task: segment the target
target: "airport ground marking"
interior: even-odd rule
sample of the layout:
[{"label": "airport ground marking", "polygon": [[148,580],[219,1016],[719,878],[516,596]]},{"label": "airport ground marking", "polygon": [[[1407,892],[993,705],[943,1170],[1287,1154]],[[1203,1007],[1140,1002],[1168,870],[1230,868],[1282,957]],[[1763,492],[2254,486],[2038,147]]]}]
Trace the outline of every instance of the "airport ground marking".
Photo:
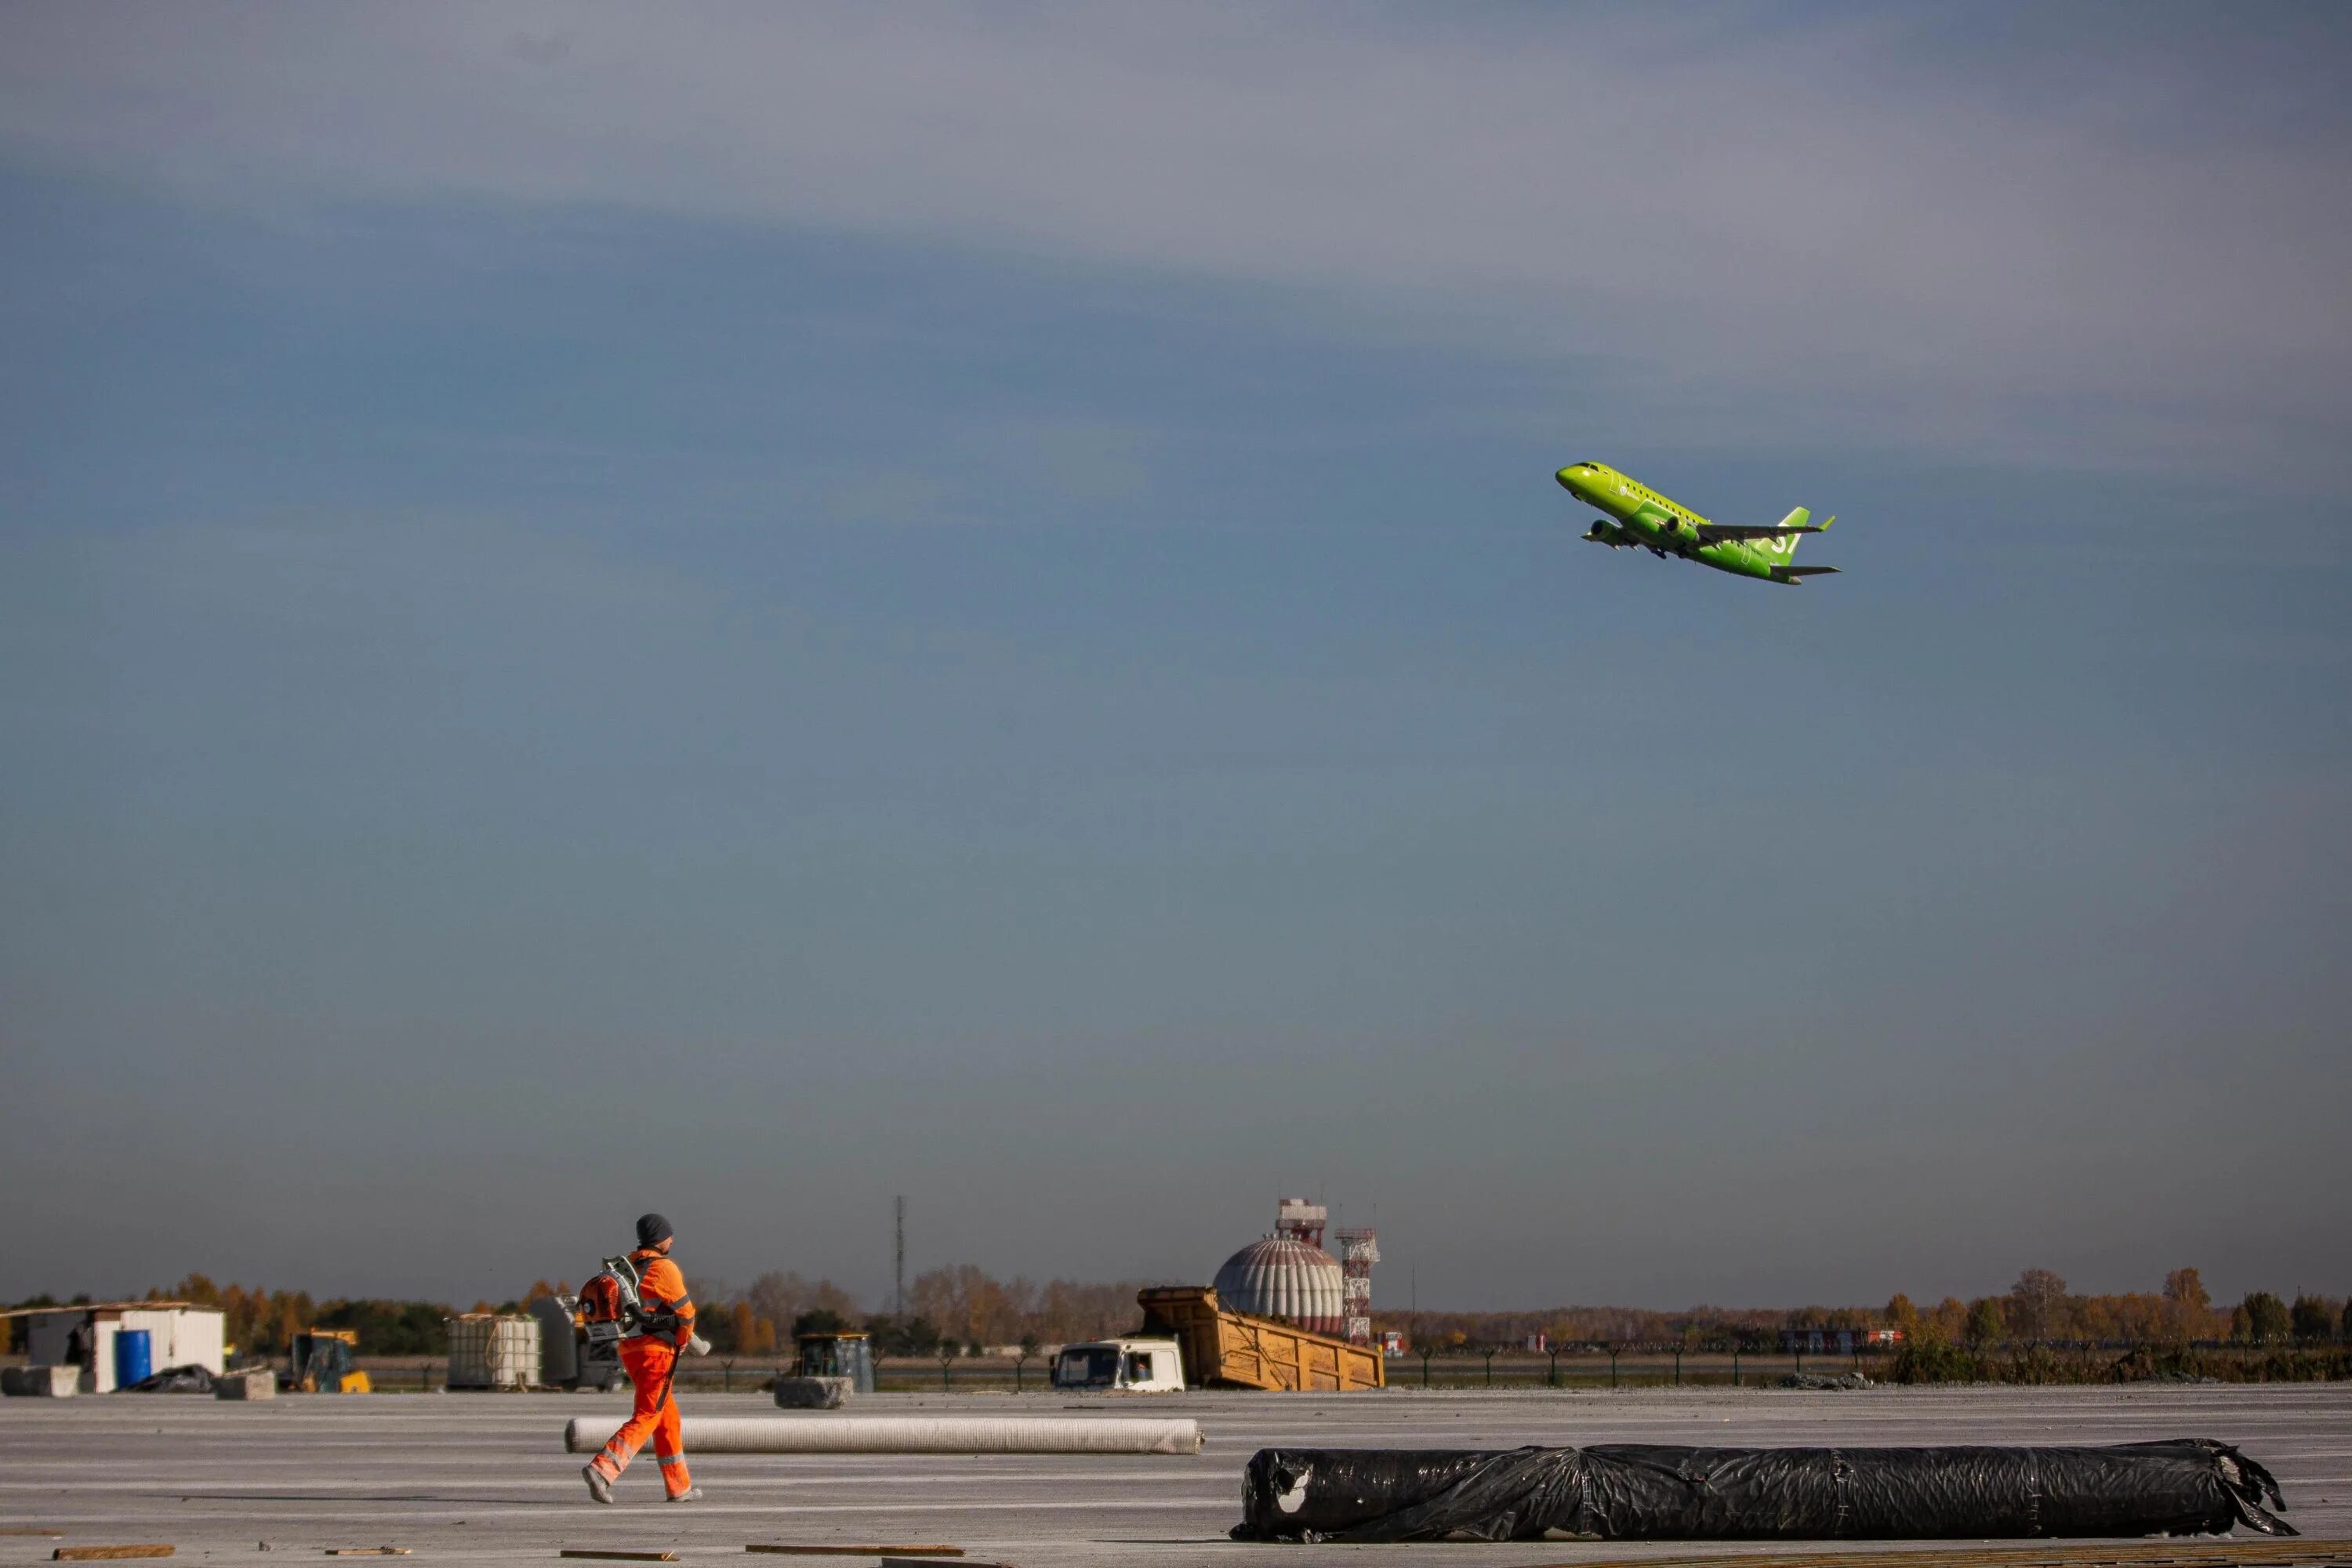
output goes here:
[{"label": "airport ground marking", "polygon": [[965,1556],[964,1549],[959,1546],[941,1544],[835,1544],[751,1543],[744,1548],[747,1552],[778,1554],[922,1557],[941,1558]]}]

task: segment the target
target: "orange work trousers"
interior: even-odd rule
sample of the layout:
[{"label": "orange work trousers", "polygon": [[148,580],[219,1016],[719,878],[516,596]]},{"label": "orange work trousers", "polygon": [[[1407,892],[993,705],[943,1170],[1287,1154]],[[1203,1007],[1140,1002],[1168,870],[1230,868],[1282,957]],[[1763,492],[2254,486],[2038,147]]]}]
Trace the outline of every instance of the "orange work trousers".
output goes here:
[{"label": "orange work trousers", "polygon": [[634,1412],[592,1463],[608,1481],[617,1479],[650,1435],[667,1496],[677,1497],[692,1485],[683,1451],[681,1420],[672,1380],[678,1352],[667,1342],[651,1338],[622,1340],[617,1350],[635,1387]]}]

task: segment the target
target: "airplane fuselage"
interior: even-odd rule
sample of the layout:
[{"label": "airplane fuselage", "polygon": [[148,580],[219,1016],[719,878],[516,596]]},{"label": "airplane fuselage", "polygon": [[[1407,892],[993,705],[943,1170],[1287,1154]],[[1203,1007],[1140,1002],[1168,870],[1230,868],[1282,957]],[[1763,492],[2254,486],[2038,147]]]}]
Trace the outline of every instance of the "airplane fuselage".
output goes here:
[{"label": "airplane fuselage", "polygon": [[1617,548],[1634,544],[1742,576],[1785,583],[1798,536],[1790,533],[1770,538],[1703,542],[1700,532],[1709,521],[1605,464],[1581,462],[1559,470],[1555,479],[1569,493],[1604,514],[1582,537]]}]

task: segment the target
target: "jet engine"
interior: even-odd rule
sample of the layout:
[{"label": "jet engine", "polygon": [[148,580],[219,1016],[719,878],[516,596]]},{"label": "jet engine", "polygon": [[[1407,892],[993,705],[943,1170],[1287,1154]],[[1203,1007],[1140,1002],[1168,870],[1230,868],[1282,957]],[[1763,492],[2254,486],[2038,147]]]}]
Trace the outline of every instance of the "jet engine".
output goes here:
[{"label": "jet engine", "polygon": [[1589,542],[1601,542],[1613,549],[1622,547],[1633,542],[1621,525],[1607,520],[1596,520],[1582,538]]}]

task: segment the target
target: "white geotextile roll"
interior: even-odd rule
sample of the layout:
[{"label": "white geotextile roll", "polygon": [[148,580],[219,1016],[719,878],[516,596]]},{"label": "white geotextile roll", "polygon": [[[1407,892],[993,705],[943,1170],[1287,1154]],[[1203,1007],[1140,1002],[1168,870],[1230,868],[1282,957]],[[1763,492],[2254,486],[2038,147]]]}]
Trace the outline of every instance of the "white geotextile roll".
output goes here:
[{"label": "white geotextile roll", "polygon": [[[682,1423],[686,1453],[1041,1453],[1195,1454],[1204,1443],[1197,1423],[1192,1419],[980,1416],[821,1416],[799,1418],[685,1416]],[[566,1451],[577,1453],[599,1450],[622,1423],[610,1415],[574,1417],[566,1427]]]}]

